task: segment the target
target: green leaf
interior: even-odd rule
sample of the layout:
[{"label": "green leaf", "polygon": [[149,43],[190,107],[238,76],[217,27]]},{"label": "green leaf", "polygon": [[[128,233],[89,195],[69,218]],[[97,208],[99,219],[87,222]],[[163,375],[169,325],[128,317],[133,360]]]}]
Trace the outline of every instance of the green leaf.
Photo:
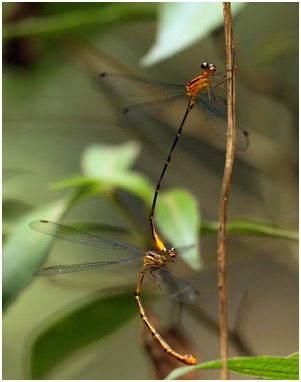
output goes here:
[{"label": "green leaf", "polygon": [[[234,358],[228,359],[228,370],[236,373],[265,379],[286,380],[299,380],[299,358],[295,353],[293,356],[287,357],[274,357],[270,356],[254,357]],[[190,367],[185,367],[177,369],[170,373],[166,378],[168,380],[177,378],[189,371],[193,369],[199,370],[200,369],[221,369],[222,364],[220,360],[216,361],[213,361]]]},{"label": "green leaf", "polygon": [[56,190],[61,190],[70,188],[75,187],[85,187],[89,189],[90,191],[95,188],[99,185],[99,182],[95,179],[89,178],[83,175],[75,175],[64,179],[60,181],[51,184],[51,189]]},{"label": "green leaf", "polygon": [[185,249],[182,256],[185,261],[192,267],[197,270],[202,266],[199,254],[199,225],[200,215],[197,201],[193,195],[182,189],[175,189],[161,194],[158,202],[156,214],[156,222],[160,230],[166,239],[168,239],[173,247],[190,246],[194,246],[191,248]]},{"label": "green leaf", "polygon": [[135,316],[137,315],[137,308],[133,296],[133,291],[106,297],[103,297],[85,304],[80,307],[70,311],[62,317],[53,322],[38,336],[33,345],[31,357],[31,379],[44,379],[46,375],[67,358],[84,347],[106,337],[111,334]]},{"label": "green leaf", "polygon": [[141,198],[145,203],[149,204],[153,194],[153,188],[151,184],[145,176],[135,172],[130,169],[133,164],[139,155],[140,149],[139,145],[134,142],[130,142],[117,145],[95,145],[91,146],[84,152],[82,160],[82,166],[84,175],[74,176],[57,183],[53,186],[57,189],[62,189],[72,187],[86,187],[86,194],[97,193],[99,194],[109,192],[113,189],[118,188],[129,192]]},{"label": "green leaf", "polygon": [[[216,2],[197,2],[193,3],[189,2],[172,3],[161,3],[159,9],[158,29],[155,43],[147,54],[141,60],[142,64],[146,66],[153,65],[180,52],[195,43],[207,37],[212,32],[223,25],[223,12],[222,3]],[[232,2],[232,13],[235,14],[248,4],[246,3],[238,3]]]},{"label": "green leaf", "polygon": [[154,188],[153,186],[145,176],[137,173],[132,172],[128,173],[121,174],[108,178],[105,180],[106,184],[122,189],[131,193],[142,199],[145,203],[149,204],[149,202],[153,196]]},{"label": "green leaf", "polygon": [[57,182],[51,184],[51,189],[56,191],[59,190],[66,190],[64,189],[74,188],[74,193],[75,197],[73,201],[70,201],[71,206],[76,203],[80,200],[90,197],[94,195],[100,195],[111,189],[103,183],[96,179],[87,177],[83,175],[75,175],[61,180]]},{"label": "green leaf", "polygon": [[3,248],[3,261],[2,265],[3,277],[3,309],[6,309],[18,295],[21,291],[32,279],[33,272],[37,270],[43,262],[50,248],[53,238],[43,236],[38,234],[29,227],[29,223],[34,220],[43,219],[58,220],[62,217],[66,210],[67,206],[66,202],[62,201],[54,204],[35,210],[28,214],[19,222],[14,231],[8,238]]},{"label": "green leaf", "polygon": [[[238,234],[255,235],[271,237],[280,238],[299,241],[299,233],[296,231],[283,228],[276,225],[272,223],[267,223],[243,219],[238,220],[233,220],[228,221],[227,226],[227,232],[230,234]],[[201,235],[218,232],[219,223],[211,221],[201,221]]]},{"label": "green leaf", "polygon": [[82,195],[86,197],[93,194],[102,194],[110,191],[116,188],[122,189],[131,193],[142,199],[145,203],[149,204],[150,199],[151,201],[153,187],[146,177],[140,174],[132,172],[128,172],[124,174],[120,173],[120,174],[114,172],[108,176],[104,176],[100,179],[83,176],[74,176],[53,184],[52,189],[59,190],[74,187],[85,187],[85,190],[82,191]]},{"label": "green leaf", "polygon": [[140,145],[136,142],[133,141],[116,145],[100,144],[90,146],[84,151],[81,162],[83,173],[89,177],[96,178],[109,178],[116,174],[122,174],[132,167],[134,163],[137,159],[141,150]]}]

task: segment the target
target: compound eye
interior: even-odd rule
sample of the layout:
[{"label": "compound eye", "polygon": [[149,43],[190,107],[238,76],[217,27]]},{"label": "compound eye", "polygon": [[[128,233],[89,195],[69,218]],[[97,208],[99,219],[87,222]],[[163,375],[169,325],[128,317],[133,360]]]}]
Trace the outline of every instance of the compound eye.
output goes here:
[{"label": "compound eye", "polygon": [[202,69],[208,69],[209,66],[207,62],[204,62],[201,66]]},{"label": "compound eye", "polygon": [[210,70],[215,71],[216,70],[216,66],[214,64],[210,64],[209,66]]}]

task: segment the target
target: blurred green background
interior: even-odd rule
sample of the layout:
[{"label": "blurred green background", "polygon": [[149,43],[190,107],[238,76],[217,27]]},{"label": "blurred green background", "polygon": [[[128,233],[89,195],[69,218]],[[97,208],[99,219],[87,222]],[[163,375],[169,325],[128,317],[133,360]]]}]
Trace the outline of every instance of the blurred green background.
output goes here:
[{"label": "blurred green background", "polygon": [[[38,219],[60,220],[96,230],[102,236],[143,248],[153,248],[148,219],[152,194],[186,106],[187,101],[165,112],[157,122],[129,129],[117,129],[115,121],[123,106],[117,100],[92,91],[91,78],[104,71],[134,75],[165,82],[185,83],[200,74],[200,66],[203,61],[213,62],[219,70],[225,69],[225,56],[222,5],[205,3],[3,3],[3,233],[4,237],[3,288],[3,379],[151,379],[155,377],[154,367],[141,342],[142,326],[133,296],[140,265],[48,278],[33,279],[31,274],[41,266],[51,244],[47,238],[29,229],[28,222]],[[288,355],[298,348],[298,140],[298,3],[245,3],[234,10],[237,121],[249,132],[250,145],[247,151],[237,153],[231,188],[229,218],[237,225],[228,239],[229,327],[244,343],[243,351],[236,339],[230,342],[230,355]],[[216,227],[224,163],[224,146],[209,129],[201,129],[198,110],[192,110],[162,186],[161,203],[167,190],[183,188],[197,205],[197,233],[201,241],[199,255],[200,271],[193,270],[186,264],[172,269],[200,291],[200,305],[204,313],[196,315],[189,309],[183,312],[181,322],[201,362],[220,358],[218,332],[213,328],[218,319],[216,249],[217,237],[215,228],[208,236],[208,228]],[[110,151],[130,156],[128,165],[141,187],[135,191],[109,183],[88,182],[84,162],[92,145],[108,145],[104,163],[93,162],[96,170],[110,164]],[[117,255],[58,241],[52,248],[47,264],[65,264],[125,258],[123,254]],[[150,294],[157,297],[144,303],[152,306],[162,325],[177,324],[172,302],[147,282]],[[173,246],[173,241],[164,230],[163,204],[157,211],[158,226]],[[220,374],[208,370],[201,378],[214,379]],[[84,183],[70,177],[85,173]],[[256,221],[266,225],[255,224],[253,235],[249,223]],[[140,191],[149,184],[150,194]],[[192,233],[183,223],[180,230]],[[209,326],[203,317],[210,315]]]}]

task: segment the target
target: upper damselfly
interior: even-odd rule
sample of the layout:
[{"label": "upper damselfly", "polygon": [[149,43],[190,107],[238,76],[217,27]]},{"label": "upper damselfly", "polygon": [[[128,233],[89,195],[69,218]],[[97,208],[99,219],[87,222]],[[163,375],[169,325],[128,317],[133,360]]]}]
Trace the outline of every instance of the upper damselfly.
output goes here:
[{"label": "upper damselfly", "polygon": [[[92,80],[92,86],[94,90],[101,92],[107,92],[116,96],[123,97],[142,97],[156,95],[168,91],[177,91],[181,94],[169,98],[165,98],[157,101],[141,103],[125,108],[118,119],[118,125],[125,127],[136,125],[154,118],[174,102],[189,96],[188,105],[183,119],[181,123],[156,187],[150,217],[153,238],[159,251],[166,248],[156,231],[154,220],[155,207],[157,198],[163,178],[170,161],[177,142],[181,135],[183,126],[189,113],[195,105],[199,106],[205,115],[214,133],[222,140],[226,143],[227,133],[227,108],[225,99],[214,95],[213,88],[225,86],[227,79],[219,74],[216,74],[216,68],[214,64],[203,63],[201,66],[203,73],[189,82],[185,85],[164,83],[146,79],[115,74],[106,73],[102,73]],[[248,146],[248,134],[238,126],[236,126],[236,149],[242,150],[246,150]]]}]

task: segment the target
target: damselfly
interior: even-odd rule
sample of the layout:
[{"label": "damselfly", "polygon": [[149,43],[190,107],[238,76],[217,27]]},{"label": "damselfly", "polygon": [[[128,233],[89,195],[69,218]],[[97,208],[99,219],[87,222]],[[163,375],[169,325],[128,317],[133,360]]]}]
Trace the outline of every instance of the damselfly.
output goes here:
[{"label": "damselfly", "polygon": [[124,250],[137,253],[144,256],[136,258],[114,261],[88,263],[54,266],[44,268],[34,273],[34,276],[48,276],[97,269],[107,266],[138,261],[143,261],[143,266],[141,270],[135,293],[135,299],[137,303],[141,318],[156,340],[167,354],[190,366],[196,364],[196,358],[191,355],[182,355],[173,350],[159,334],[146,316],[141,300],[140,296],[143,279],[148,270],[156,283],[162,280],[166,284],[169,291],[173,297],[185,303],[194,303],[198,293],[188,284],[166,270],[165,265],[176,257],[177,251],[173,248],[160,251],[148,251],[144,252],[136,248],[119,244],[92,234],[77,230],[73,228],[49,221],[41,220],[30,223],[30,227],[38,232],[52,236],[56,238],[65,240],[80,244],[101,248],[109,249]]},{"label": "damselfly", "polygon": [[[212,88],[217,87],[223,87],[226,83],[227,79],[223,76],[216,74],[216,68],[214,64],[203,63],[201,66],[203,73],[192,80],[186,85],[171,84],[139,78],[115,74],[103,73],[93,79],[92,84],[93,89],[100,92],[106,92],[121,97],[141,97],[160,94],[165,91],[178,91],[182,94],[157,101],[142,103],[125,108],[119,117],[118,124],[125,127],[142,123],[155,117],[174,102],[188,96],[189,100],[187,108],[183,119],[181,123],[158,182],[156,188],[150,215],[150,219],[153,237],[159,251],[166,248],[156,231],[154,220],[154,215],[157,198],[164,175],[169,164],[176,145],[181,135],[183,126],[189,113],[195,105],[199,106],[207,118],[209,125],[217,136],[225,142],[227,137],[227,124],[226,120],[227,114],[226,105],[226,100],[221,97],[215,96]],[[246,150],[248,146],[248,134],[236,125],[236,148],[240,150]]]}]

